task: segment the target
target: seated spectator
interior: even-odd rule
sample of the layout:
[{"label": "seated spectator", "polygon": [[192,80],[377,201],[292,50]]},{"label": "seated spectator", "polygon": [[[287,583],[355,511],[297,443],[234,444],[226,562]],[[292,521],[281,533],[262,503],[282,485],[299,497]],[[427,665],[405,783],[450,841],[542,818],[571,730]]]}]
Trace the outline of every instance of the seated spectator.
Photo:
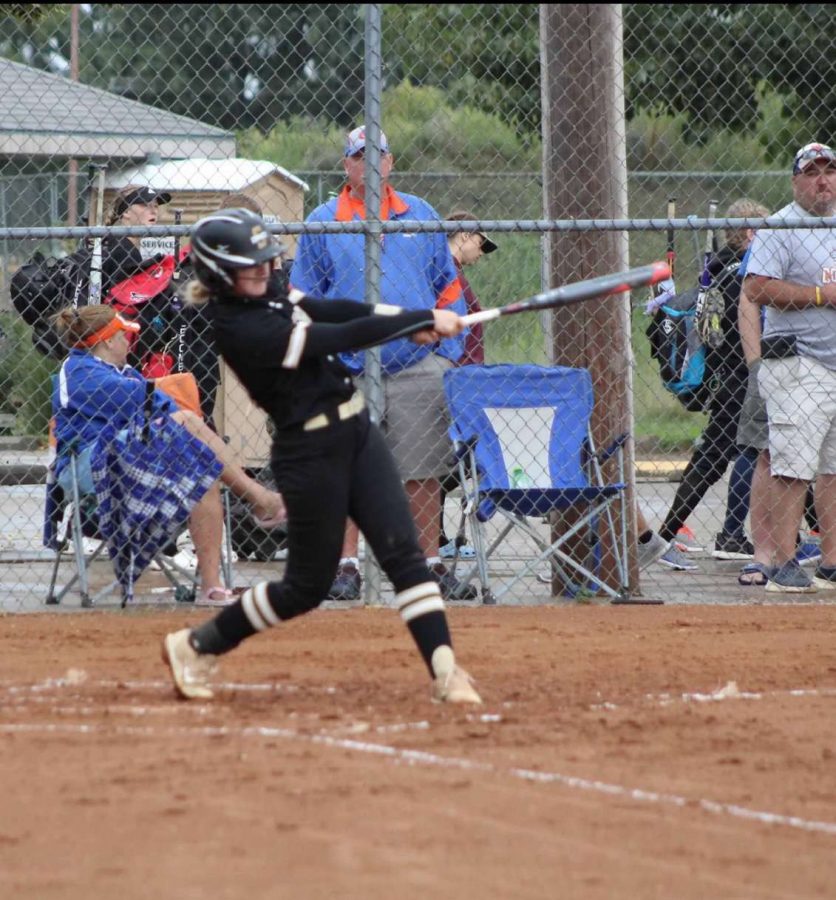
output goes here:
[{"label": "seated spectator", "polygon": [[[106,431],[126,429],[143,408],[146,397],[146,379],[126,364],[129,344],[128,335],[138,331],[138,324],[124,319],[106,304],[63,310],[56,318],[56,329],[70,351],[59,372],[52,398],[58,459],[55,472],[59,485],[68,485],[67,454],[71,446],[77,453],[79,485],[84,494],[94,491],[91,462],[99,440]],[[155,427],[174,428],[173,446],[177,447],[177,437],[186,444],[186,431],[208,446],[223,466],[220,478],[238,496],[250,503],[255,521],[263,527],[274,527],[284,520],[284,506],[280,495],[267,489],[251,478],[234,462],[222,440],[193,413],[178,409],[167,395],[155,390],[153,397],[152,417]],[[192,508],[189,524],[198,559],[198,571],[201,587],[196,603],[205,606],[226,605],[234,600],[230,591],[220,586],[220,552],[223,524],[219,487],[216,480]],[[205,473],[189,473],[197,483]]]}]

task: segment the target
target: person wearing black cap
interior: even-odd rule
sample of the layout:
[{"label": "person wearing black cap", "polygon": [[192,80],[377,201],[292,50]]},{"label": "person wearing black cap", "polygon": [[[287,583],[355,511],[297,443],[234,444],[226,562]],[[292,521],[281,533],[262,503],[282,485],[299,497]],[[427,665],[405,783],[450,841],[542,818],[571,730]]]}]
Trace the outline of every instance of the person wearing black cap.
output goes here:
[{"label": "person wearing black cap", "polygon": [[[475,264],[484,256],[497,250],[497,244],[480,231],[463,231],[448,233],[448,245],[456,267],[468,314],[481,311],[481,306],[463,271],[464,267]],[[454,558],[457,554],[465,558],[472,558],[474,551],[466,546],[463,534],[452,540],[445,534],[444,517],[445,496],[459,485],[458,471],[454,470],[440,480],[441,495],[439,553],[442,558]],[[471,325],[465,339],[464,352],[457,365],[484,364],[485,360],[484,340],[482,324]],[[479,217],[467,210],[455,210],[446,217],[451,221],[476,221]]]},{"label": "person wearing black cap", "polygon": [[[126,226],[153,225],[157,224],[157,213],[158,205],[170,202],[171,194],[148,187],[129,185],[119,191],[115,198],[105,224]],[[102,296],[106,297],[110,289],[115,285],[143,269],[144,264],[140,249],[140,237],[112,237],[104,241],[102,259]]]},{"label": "person wearing black cap", "polygon": [[[482,232],[466,231],[457,231],[448,234],[448,243],[458,274],[459,280],[465,300],[468,314],[481,311],[480,304],[463,272],[464,267],[475,264],[485,255],[494,252],[498,246]],[[481,323],[471,326],[465,340],[465,350],[462,358],[458,360],[457,365],[474,364],[484,364],[484,342]],[[469,211],[457,210],[449,214],[448,221],[476,221],[478,217]]]}]

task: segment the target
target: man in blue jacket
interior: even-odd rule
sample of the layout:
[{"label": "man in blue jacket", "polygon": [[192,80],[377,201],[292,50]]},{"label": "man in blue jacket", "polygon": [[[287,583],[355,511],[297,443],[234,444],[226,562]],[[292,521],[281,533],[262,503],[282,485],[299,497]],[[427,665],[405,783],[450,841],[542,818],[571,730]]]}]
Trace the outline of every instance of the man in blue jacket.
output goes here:
[{"label": "man in blue jacket", "polygon": [[[420,347],[406,338],[386,344],[381,351],[385,405],[383,428],[405,482],[422,549],[447,601],[476,599],[476,588],[458,581],[440,562],[437,525],[440,511],[439,479],[449,471],[451,446],[447,432],[448,419],[442,384],[443,373],[463,357],[465,334]],[[406,309],[448,308],[462,315],[467,312],[455,265],[443,232],[421,234],[388,232],[381,239],[381,302]],[[351,298],[361,303],[365,298],[364,234],[303,234],[299,240],[290,279],[292,286],[315,298]],[[365,129],[359,126],[347,135],[343,163],[347,182],[338,196],[317,207],[308,217],[307,222],[350,221],[365,218]],[[388,182],[394,163],[385,134],[381,133],[381,220],[439,220],[439,216],[429,204],[417,197],[395,191]],[[358,532],[351,522],[347,530],[341,562],[329,597],[352,601],[360,597],[361,582],[358,559]],[[364,371],[364,352],[350,353],[343,359],[353,373],[361,376]]]}]

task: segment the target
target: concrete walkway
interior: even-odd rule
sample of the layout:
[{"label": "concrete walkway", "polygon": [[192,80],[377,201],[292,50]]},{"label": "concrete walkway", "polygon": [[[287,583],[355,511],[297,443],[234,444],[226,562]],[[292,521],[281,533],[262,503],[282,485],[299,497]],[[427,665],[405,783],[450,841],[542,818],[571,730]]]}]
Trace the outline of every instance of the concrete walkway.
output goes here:
[{"label": "concrete walkway", "polygon": [[[43,605],[54,556],[41,545],[44,484],[3,484],[3,472],[10,481],[9,472],[39,471],[48,461],[45,451],[3,451],[0,455],[0,612],[56,610]],[[642,572],[641,591],[645,597],[663,600],[667,604],[810,603],[836,602],[836,594],[786,595],[766,593],[762,588],[741,588],[736,582],[741,563],[714,561],[710,555],[715,533],[720,530],[725,501],[726,480],[712,488],[695,514],[691,523],[707,550],[688,556],[700,566],[698,572],[676,572],[657,564]],[[682,469],[682,460],[673,460],[665,464],[640,464],[638,490],[641,505],[652,523],[659,523],[666,513],[677,485],[669,479]],[[530,575],[518,585],[507,605],[532,605],[574,602],[551,597],[549,587]],[[147,571],[138,583],[137,604],[174,605],[173,595],[161,574]],[[282,562],[260,563],[245,561],[234,565],[234,583],[247,584],[281,575]],[[518,571],[529,554],[528,548],[518,540],[508,542],[492,571],[500,583],[504,574]],[[111,582],[113,577],[109,562],[94,562],[91,573],[93,591]],[[117,591],[101,601],[98,606],[117,608],[122,600]],[[393,597],[386,582],[378,602],[391,606]],[[79,609],[78,595],[68,598],[61,609]],[[448,514],[453,522],[458,501],[451,496]]]}]

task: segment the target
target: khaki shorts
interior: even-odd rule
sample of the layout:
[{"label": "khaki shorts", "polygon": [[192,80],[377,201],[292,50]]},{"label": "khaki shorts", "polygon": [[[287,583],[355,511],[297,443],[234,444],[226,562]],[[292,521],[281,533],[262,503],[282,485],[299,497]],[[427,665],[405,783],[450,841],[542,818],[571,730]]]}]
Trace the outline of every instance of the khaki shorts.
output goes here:
[{"label": "khaki shorts", "polygon": [[751,448],[761,451],[769,449],[769,436],[766,406],[759,392],[757,372],[760,366],[760,360],[756,365],[750,368],[746,393],[740,415],[736,441],[737,445],[744,448]]},{"label": "khaki shorts", "polygon": [[758,373],[759,390],[766,402],[769,425],[769,446],[772,475],[811,481],[818,474],[836,474],[836,373],[808,357],[796,356],[784,359],[762,361]]},{"label": "khaki shorts", "polygon": [[[454,365],[448,360],[435,354],[430,354],[417,364],[392,376],[383,376],[385,412],[381,427],[403,480],[420,480],[443,477],[449,473],[452,465],[452,443],[448,435],[449,417],[443,387],[443,374]],[[361,378],[357,384],[365,389]]]}]

